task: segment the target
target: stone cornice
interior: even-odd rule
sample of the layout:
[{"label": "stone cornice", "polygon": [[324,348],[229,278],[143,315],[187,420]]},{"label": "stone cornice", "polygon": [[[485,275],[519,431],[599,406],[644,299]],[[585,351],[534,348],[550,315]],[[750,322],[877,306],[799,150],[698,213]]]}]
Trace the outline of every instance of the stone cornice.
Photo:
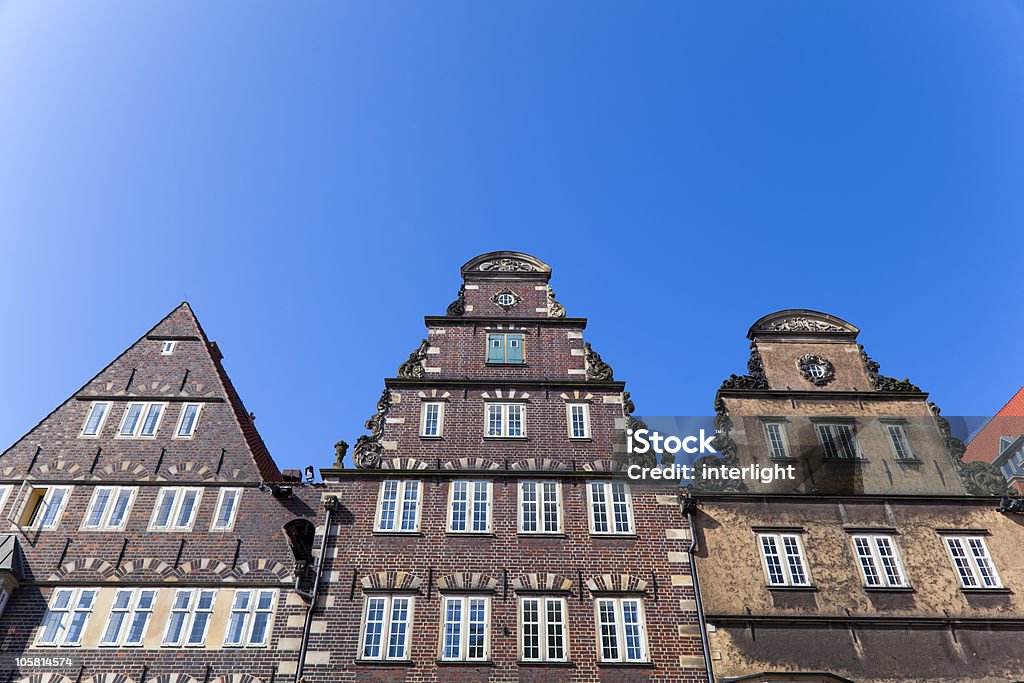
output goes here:
[{"label": "stone cornice", "polygon": [[384,379],[387,388],[442,387],[480,387],[533,386],[545,388],[564,388],[598,390],[617,392],[623,391],[625,387],[625,381],[572,380],[517,378],[502,377],[465,379],[451,378],[426,378],[410,379],[394,377]]},{"label": "stone cornice", "polygon": [[816,503],[830,505],[839,502],[868,503],[929,504],[958,505],[975,505],[986,509],[998,505],[1001,499],[999,496],[884,494],[867,493],[863,494],[841,494],[829,495],[825,494],[775,493],[753,493],[739,494],[735,492],[716,492],[693,490],[690,495],[697,499],[705,499],[711,502],[731,502],[758,503],[770,500],[777,502],[791,502],[803,504]]},{"label": "stone cornice", "polygon": [[778,399],[821,400],[825,401],[846,399],[851,400],[861,399],[878,400],[894,400],[907,399],[926,400],[929,395],[927,392],[854,390],[844,391],[835,391],[831,390],[813,391],[776,390],[766,389],[720,389],[715,397],[734,398],[765,398]]},{"label": "stone cornice", "polygon": [[469,316],[456,317],[446,316],[429,316],[424,316],[424,322],[428,327],[445,325],[450,326],[459,326],[491,324],[506,324],[527,325],[532,326],[536,325],[586,328],[588,318],[552,317],[515,317],[481,316],[477,317]]}]

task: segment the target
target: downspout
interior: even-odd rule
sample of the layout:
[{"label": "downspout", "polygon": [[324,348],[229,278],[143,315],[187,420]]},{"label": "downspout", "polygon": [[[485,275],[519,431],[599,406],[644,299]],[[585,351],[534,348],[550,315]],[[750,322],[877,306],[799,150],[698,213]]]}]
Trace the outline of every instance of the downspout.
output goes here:
[{"label": "downspout", "polygon": [[333,514],[340,506],[337,496],[331,495],[324,499],[323,504],[326,511],[326,517],[325,526],[320,546],[320,552],[315,564],[315,577],[312,592],[307,595],[298,590],[298,580],[296,584],[296,590],[302,597],[309,596],[310,602],[307,611],[297,665],[295,679],[295,683],[302,683],[305,662],[314,612],[319,594],[322,571],[326,555],[327,544],[332,522]]},{"label": "downspout", "polygon": [[704,659],[709,683],[715,682],[709,641],[700,590],[695,556],[697,549],[697,543],[696,528],[694,522],[694,514],[697,508],[697,500],[685,494],[681,501],[681,511],[686,515],[691,535],[691,540],[688,550],[691,576],[694,593]]}]

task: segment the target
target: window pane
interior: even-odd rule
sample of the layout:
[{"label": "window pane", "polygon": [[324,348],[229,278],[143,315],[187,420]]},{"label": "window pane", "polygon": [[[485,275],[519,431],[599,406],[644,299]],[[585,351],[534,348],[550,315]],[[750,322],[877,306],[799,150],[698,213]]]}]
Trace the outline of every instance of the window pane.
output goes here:
[{"label": "window pane", "polygon": [[184,404],[181,421],[178,432],[178,436],[190,436],[193,434],[195,423],[199,408],[198,404]]},{"label": "window pane", "polygon": [[404,482],[404,491],[401,528],[404,531],[415,531],[417,524],[419,488],[418,482]]},{"label": "window pane", "polygon": [[511,404],[507,406],[508,420],[507,435],[511,437],[518,437],[523,435],[522,406],[518,404]]},{"label": "window pane", "polygon": [[183,528],[191,526],[196,503],[199,492],[192,489],[182,491],[182,502],[175,523],[175,527]]},{"label": "window pane", "polygon": [[109,403],[97,403],[92,406],[83,431],[83,435],[97,435],[101,424],[109,406]]},{"label": "window pane", "polygon": [[469,620],[468,627],[467,659],[484,659],[486,654],[486,599],[476,598],[468,601]]},{"label": "window pane", "polygon": [[423,436],[439,436],[439,421],[440,405],[435,403],[424,404],[424,413]]},{"label": "window pane", "polygon": [[86,527],[99,527],[102,523],[112,491],[110,488],[98,488],[94,494],[93,503],[90,509],[86,522]]},{"label": "window pane", "polygon": [[997,577],[986,547],[983,538],[973,537],[967,539],[980,577],[983,585],[990,588],[999,586],[999,581]]},{"label": "window pane", "polygon": [[592,517],[593,516],[594,531],[600,533],[604,533],[609,531],[606,498],[604,484],[597,482],[593,482],[590,486]]},{"label": "window pane", "polygon": [[522,599],[521,617],[522,621],[522,640],[523,646],[522,659],[527,660],[541,660],[540,639],[540,620],[539,599]]},{"label": "window pane", "polygon": [[393,598],[392,603],[388,653],[388,659],[406,659],[406,649],[410,598]]},{"label": "window pane", "polygon": [[615,531],[619,533],[629,533],[631,529],[629,517],[629,509],[627,488],[626,484],[620,483],[611,483],[613,508],[615,523]]},{"label": "window pane", "polygon": [[445,602],[445,618],[443,648],[443,659],[459,659],[461,654],[462,600],[457,598],[448,598]]},{"label": "window pane", "polygon": [[478,481],[474,483],[473,526],[473,532],[486,532],[489,514],[489,487],[487,482]]},{"label": "window pane", "polygon": [[947,537],[946,541],[954,561],[954,564],[960,577],[961,582],[964,587],[976,587],[978,582],[967,556],[961,539],[957,537]]},{"label": "window pane", "polygon": [[380,657],[381,643],[384,622],[385,598],[368,598],[366,605],[365,625],[364,629],[363,652],[362,657],[376,659]]},{"label": "window pane", "polygon": [[466,531],[467,517],[467,489],[468,483],[464,481],[452,482],[452,498],[451,531],[462,532]]},{"label": "window pane", "polygon": [[585,406],[581,405],[570,405],[571,431],[572,438],[583,438],[587,437]]},{"label": "window pane", "polygon": [[151,436],[155,435],[158,423],[163,410],[163,404],[151,404],[148,409],[141,432],[141,436]]},{"label": "window pane", "polygon": [[120,433],[123,436],[133,436],[137,428],[143,407],[143,403],[131,403],[128,407],[124,421]]},{"label": "window pane", "polygon": [[598,605],[598,611],[601,646],[601,659],[607,661],[616,661],[620,660],[618,643],[617,622],[613,600],[599,600]]},{"label": "window pane", "polygon": [[487,427],[487,436],[502,436],[503,429],[502,424],[502,406],[499,404],[488,404],[487,409],[488,420]]},{"label": "window pane", "polygon": [[544,531],[554,533],[559,531],[560,527],[558,495],[558,482],[545,482],[542,484],[544,515]]},{"label": "window pane", "polygon": [[770,585],[785,585],[786,579],[782,566],[775,536],[763,535],[761,538],[762,551],[766,564]]},{"label": "window pane", "polygon": [[127,513],[128,506],[131,500],[134,490],[125,488],[118,490],[108,524],[112,528],[120,527],[124,521]]},{"label": "window pane", "polygon": [[40,524],[42,528],[49,528],[56,525],[58,515],[68,492],[66,488],[52,488],[47,493],[43,500],[44,512]]},{"label": "window pane", "polygon": [[564,641],[564,625],[563,612],[564,602],[560,599],[548,599],[546,602],[547,658],[551,660],[561,660],[565,658]]},{"label": "window pane", "polygon": [[234,489],[224,489],[221,495],[220,503],[215,521],[214,527],[218,529],[228,529],[232,524],[239,492]]},{"label": "window pane", "polygon": [[858,558],[865,578],[865,582],[867,586],[877,586],[881,584],[881,580],[875,563],[869,539],[866,537],[854,537],[854,543]]},{"label": "window pane", "polygon": [[157,504],[157,511],[155,517],[153,526],[163,528],[167,527],[170,522],[170,517],[177,491],[173,489],[165,489],[160,492]]},{"label": "window pane", "polygon": [[782,431],[782,426],[777,423],[766,423],[765,428],[766,434],[768,438],[771,457],[776,458],[787,458],[787,453]]},{"label": "window pane", "polygon": [[799,542],[795,536],[787,535],[782,537],[784,550],[786,555],[791,581],[794,585],[807,585],[807,578],[803,566],[800,550]]},{"label": "window pane", "polygon": [[639,609],[639,602],[635,600],[624,600],[622,603],[624,638],[626,649],[626,661],[642,661],[643,653]]},{"label": "window pane", "polygon": [[395,514],[398,496],[399,482],[392,480],[382,482],[382,490],[380,520],[380,530],[393,530],[395,527]]},{"label": "window pane", "polygon": [[536,532],[538,529],[538,515],[537,482],[521,482],[520,487],[521,492],[522,518],[522,531],[527,532]]}]

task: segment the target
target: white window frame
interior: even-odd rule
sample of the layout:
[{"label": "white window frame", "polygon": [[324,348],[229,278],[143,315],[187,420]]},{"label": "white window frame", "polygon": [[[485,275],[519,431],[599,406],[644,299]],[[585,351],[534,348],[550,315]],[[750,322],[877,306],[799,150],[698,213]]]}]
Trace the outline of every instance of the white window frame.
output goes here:
[{"label": "white window frame", "polygon": [[[203,405],[202,403],[196,402],[187,402],[182,404],[178,419],[175,426],[172,438],[177,439],[192,439],[196,433]],[[183,425],[186,413],[188,408],[194,406],[196,410],[192,423],[190,432],[186,434],[181,434],[181,430]]]},{"label": "white window frame", "polygon": [[[822,447],[825,460],[834,461],[853,461],[865,459],[858,443],[855,424],[848,422],[814,422],[815,432]],[[849,429],[850,443],[853,453],[845,456],[846,449],[842,446],[842,440],[839,436],[839,428]],[[822,429],[828,429],[829,439],[836,448],[834,455],[830,455],[828,446]]]},{"label": "white window frame", "polygon": [[2,515],[6,503],[8,498],[13,490],[13,485],[9,484],[0,484],[0,515]]},{"label": "white window frame", "polygon": [[[161,647],[170,648],[198,648],[205,647],[210,627],[212,623],[218,595],[218,591],[214,589],[177,589],[172,592],[172,602],[168,609],[167,622],[161,640]],[[191,636],[195,626],[196,617],[201,614],[206,616],[203,626],[202,639],[195,642],[191,641]],[[181,629],[176,640],[168,640],[175,614],[184,614]],[[178,595],[189,594],[188,606],[183,610],[174,608]],[[199,608],[204,595],[211,595],[209,608]]]},{"label": "white window frame", "polygon": [[[359,634],[357,659],[363,661],[409,661],[413,634],[415,603],[415,596],[411,594],[370,594],[365,596],[363,610],[363,617]],[[370,603],[375,600],[384,600],[378,656],[371,656],[366,654],[367,646],[367,628],[370,623]],[[400,655],[391,655],[391,640],[393,627],[397,623],[405,623],[405,637],[403,650]],[[402,622],[394,622],[394,605],[396,600],[407,600],[406,619]]]},{"label": "white window frame", "polygon": [[[905,569],[901,559],[895,537],[890,534],[857,533],[850,535],[854,553],[865,587],[870,588],[905,588],[909,586]],[[890,553],[886,556],[885,545]]]},{"label": "white window frame", "polygon": [[[518,614],[519,660],[525,662],[569,662],[569,646],[568,619],[566,601],[565,597],[540,594],[529,594],[520,596]],[[525,614],[527,601],[533,601],[537,603],[538,618],[536,622],[537,628],[537,657],[528,657],[526,650],[526,621]],[[552,647],[551,640],[553,626],[561,626],[560,640],[562,656],[558,657],[551,654]],[[550,613],[548,608],[551,603],[557,603],[561,622],[549,622]]]},{"label": "white window frame", "polygon": [[[913,461],[918,459],[910,442],[909,436],[903,424],[895,422],[883,422],[882,425],[884,429],[891,449],[897,461]],[[898,433],[902,442],[903,447],[907,453],[906,455],[900,455],[899,449],[894,433]]]},{"label": "white window frame", "polygon": [[[108,401],[95,401],[90,404],[90,408],[83,423],[81,431],[79,435],[80,438],[94,439],[99,438],[107,420],[112,410],[112,402]],[[95,433],[87,433],[86,430],[92,418],[94,413],[100,406],[103,406],[103,412],[96,427]]]},{"label": "white window frame", "polygon": [[[449,482],[447,525],[447,532],[453,534],[491,534],[493,527],[492,521],[493,515],[493,482],[488,480],[472,479],[460,479]],[[457,484],[463,484],[466,488],[466,498],[465,529],[455,529],[455,493]],[[484,528],[480,530],[475,528],[480,514],[476,507],[476,496],[478,484],[484,484],[483,489],[485,493]]]},{"label": "white window frame", "polygon": [[[54,589],[48,604],[47,610],[42,623],[38,628],[35,643],[36,647],[81,647],[82,641],[95,608],[99,589],[95,588],[82,589],[58,587]],[[52,640],[43,641],[51,615],[60,612],[59,624]],[[84,614],[78,627],[78,639],[74,641],[68,639],[70,628],[79,614]],[[65,608],[54,610],[60,596],[66,594],[70,595]],[[83,606],[86,594],[90,597],[88,604]]]},{"label": "white window frame", "polygon": [[[561,482],[553,480],[541,480],[527,479],[519,482],[518,491],[518,532],[522,534],[539,535],[557,535],[563,533],[563,507]],[[554,485],[556,513],[556,529],[551,530],[545,529],[545,506],[550,505],[551,501],[546,498],[545,485]],[[536,505],[536,529],[532,530],[526,529],[526,489],[528,485],[535,486],[536,500],[530,502]]]},{"label": "white window frame", "polygon": [[[803,544],[802,533],[782,531],[768,531],[757,533],[757,544],[767,585],[771,587],[798,587],[805,588],[813,585]],[[774,546],[774,556],[778,562],[778,569],[781,574],[781,580],[776,579],[770,566],[769,554],[765,545],[765,539],[772,539]],[[799,581],[795,578],[792,563],[795,558],[803,575],[803,581]],[[797,551],[795,555],[790,552],[794,547]]]},{"label": "white window frame", "polygon": [[[84,531],[119,531],[124,529],[127,525],[137,493],[138,487],[110,486],[96,486],[94,490],[88,507],[81,523],[80,529]],[[105,504],[106,506],[101,515],[98,523],[90,525],[90,521],[98,501],[101,491],[108,491],[109,494]],[[125,492],[128,497],[121,521],[113,526],[111,521],[118,501]]]},{"label": "white window frame", "polygon": [[[636,530],[631,490],[628,483],[617,481],[587,481],[587,505],[590,531],[591,535],[631,536],[636,534]],[[628,530],[617,530],[618,525],[615,508],[616,504],[612,500],[613,493],[618,485],[624,487],[625,499],[625,507],[628,524]],[[608,528],[604,530],[597,530],[597,514],[596,507],[598,503],[595,499],[595,486],[600,486],[604,496],[604,500],[599,502],[604,506],[605,521]]]},{"label": "white window frame", "polygon": [[[515,402],[486,402],[484,413],[484,438],[496,439],[501,438],[513,439],[526,438],[527,434],[526,411],[526,404]],[[490,419],[492,407],[498,407],[501,422],[499,433],[495,434],[490,434]],[[518,406],[520,429],[520,434],[510,434],[510,414],[513,406]]]},{"label": "white window frame", "polygon": [[161,342],[161,355],[172,355],[176,346],[176,342],[172,340],[165,340]]},{"label": "white window frame", "polygon": [[[421,404],[420,436],[424,438],[442,438],[444,429],[444,411],[445,405],[443,401],[426,401]],[[432,434],[427,434],[427,418],[428,410],[432,407],[437,407],[437,416],[436,433]]]},{"label": "white window frame", "polygon": [[[491,646],[491,629],[492,613],[491,596],[474,594],[462,595],[443,594],[441,604],[440,657],[441,661],[461,661],[465,662],[488,661],[490,656]],[[469,636],[470,613],[469,604],[475,600],[484,600],[484,643],[482,656],[469,658]],[[448,624],[448,606],[450,602],[461,602],[460,613],[460,628],[458,642],[458,656],[449,656],[446,651],[445,643]]]},{"label": "white window frame", "polygon": [[[961,534],[943,534],[943,541],[962,589],[971,590],[1002,589],[1003,585],[990,553],[983,535],[967,533]],[[963,554],[961,563],[954,548],[954,544],[958,544]],[[986,579],[982,563],[986,564],[991,577]]]},{"label": "white window frame", "polygon": [[[274,610],[278,599],[277,589],[257,589],[236,589],[232,597],[231,608],[225,629],[223,648],[264,648],[269,644],[272,634]],[[236,616],[244,614],[241,633],[242,637],[239,642],[229,642],[228,637]],[[262,641],[253,641],[253,637],[258,615],[267,615]],[[237,599],[240,594],[249,594],[248,606],[244,610],[236,607]],[[267,609],[259,607],[260,599],[263,594],[271,594],[270,605]]]},{"label": "white window frame", "polygon": [[[243,492],[243,488],[233,487],[221,487],[219,491],[213,517],[211,520],[210,532],[231,532],[234,528]],[[229,492],[233,492],[235,496],[233,509],[231,511],[230,517],[226,525],[219,525],[222,507]]]},{"label": "white window frame", "polygon": [[[769,457],[774,460],[782,460],[791,458],[786,427],[786,422],[783,420],[762,420],[762,427],[767,444]],[[781,445],[782,455],[777,454],[771,432],[770,427],[777,427],[779,443]]]},{"label": "white window frame", "polygon": [[[102,630],[99,643],[99,647],[142,647],[145,643],[146,632],[149,627],[159,593],[157,589],[141,589],[123,588],[117,590],[105,624]],[[117,627],[116,637],[112,640],[107,640],[108,632],[113,624],[115,614],[123,614],[123,619]],[[142,619],[142,630],[140,639],[136,641],[129,641],[129,636],[134,628],[136,620]],[[128,594],[128,602],[125,608],[121,609],[116,608],[118,596]],[[148,608],[143,606],[143,599],[146,594],[150,594],[150,600]]]},{"label": "white window frame", "polygon": [[[643,599],[638,596],[619,597],[601,596],[594,600],[594,622],[596,626],[596,636],[598,660],[604,662],[643,663],[649,661],[649,650],[647,638],[646,618]],[[625,622],[623,605],[628,602],[637,604],[637,609],[640,645],[641,649],[640,658],[629,658],[625,635]],[[601,620],[601,603],[611,603],[615,623],[611,624],[615,629],[616,647],[617,653],[615,657],[606,657],[602,637],[602,626],[606,623]]]},{"label": "white window frame", "polygon": [[[60,524],[63,513],[74,490],[73,486],[56,485],[34,486],[26,486],[26,494],[17,506],[9,515],[8,519],[18,527],[41,530],[49,530],[56,529]],[[52,507],[52,500],[57,490],[64,491],[63,495],[49,523],[43,523]],[[34,499],[36,501],[30,519],[26,520],[24,515],[29,514],[28,507]],[[37,495],[37,491],[42,491],[42,495]]]},{"label": "white window frame", "polygon": [[[162,487],[158,490],[149,524],[148,531],[164,531],[168,532],[191,531],[198,516],[198,512],[203,496],[203,487],[171,487]],[[156,522],[159,513],[161,500],[165,491],[172,491],[174,496],[166,525],[158,526]],[[180,514],[182,505],[189,491],[194,491],[197,495],[191,513],[188,525],[178,525],[177,521]]]},{"label": "white window frame", "polygon": [[[124,413],[121,419],[115,438],[124,439],[156,439],[160,425],[167,410],[167,402],[148,402],[132,401],[126,404]],[[131,408],[135,405],[142,405],[139,418],[130,434],[123,434]],[[142,434],[143,430],[151,411],[155,407],[159,407],[160,412],[157,417],[152,434]]]},{"label": "white window frame", "polygon": [[[423,488],[421,480],[405,479],[386,479],[381,481],[378,493],[378,498],[374,522],[374,531],[378,533],[419,533],[423,504]],[[393,516],[393,528],[382,528],[384,507],[384,493],[388,482],[397,482],[397,491]],[[417,488],[416,503],[415,526],[411,529],[402,529],[402,523],[404,516],[404,506],[406,499],[406,491],[411,485]]]},{"label": "white window frame", "polygon": [[[567,432],[569,439],[583,440],[591,438],[589,403],[580,402],[572,402],[566,404]],[[574,429],[573,410],[579,408],[582,412],[583,434],[576,434]]]}]

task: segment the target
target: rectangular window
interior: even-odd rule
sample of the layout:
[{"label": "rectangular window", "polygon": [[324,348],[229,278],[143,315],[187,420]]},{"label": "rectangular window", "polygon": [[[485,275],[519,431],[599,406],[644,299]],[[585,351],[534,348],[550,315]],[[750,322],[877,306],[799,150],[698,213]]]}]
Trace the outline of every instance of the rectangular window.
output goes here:
[{"label": "rectangular window", "polygon": [[450,485],[450,500],[449,531],[456,533],[486,533],[490,531],[492,483],[488,481],[452,481]]},{"label": "rectangular window", "polygon": [[109,412],[110,402],[93,402],[81,433],[82,437],[91,437],[98,436]]},{"label": "rectangular window", "polygon": [[42,624],[36,644],[40,646],[80,646],[83,633],[93,610],[97,589],[81,589],[59,588],[55,590]]},{"label": "rectangular window", "polygon": [[802,545],[798,534],[774,533],[763,533],[758,536],[769,586],[810,586],[810,579],[803,556]]},{"label": "rectangular window", "polygon": [[276,592],[272,590],[236,590],[232,606],[231,614],[224,641],[224,646],[265,646],[268,638],[270,620],[274,605]]},{"label": "rectangular window", "polygon": [[28,492],[21,504],[22,506],[19,513],[11,516],[18,519],[18,526],[42,529],[53,529],[57,527],[62,513],[71,493],[71,487],[63,486],[41,486],[29,488]]},{"label": "rectangular window", "polygon": [[2,515],[5,505],[10,494],[13,489],[13,485],[0,485],[0,515]]},{"label": "rectangular window", "polygon": [[785,425],[781,422],[764,422],[763,426],[771,458],[782,459],[790,458],[786,436]]},{"label": "rectangular window", "polygon": [[852,539],[866,587],[903,587],[907,585],[903,569],[894,539],[888,535],[854,535]]},{"label": "rectangular window", "polygon": [[0,589],[0,617],[2,617],[5,607],[10,597],[11,591],[7,589]]},{"label": "rectangular window", "polygon": [[442,658],[446,661],[482,661],[488,658],[490,622],[490,598],[477,596],[447,596],[443,601]]},{"label": "rectangular window", "polygon": [[413,596],[370,596],[366,598],[363,626],[363,634],[360,658],[366,660],[409,660],[409,643],[411,635]]},{"label": "rectangular window", "polygon": [[424,437],[438,437],[442,436],[443,422],[443,408],[444,404],[440,402],[427,402],[422,404],[421,413],[421,420],[420,435]]},{"label": "rectangular window", "polygon": [[991,558],[984,537],[980,536],[945,536],[944,539],[963,588],[1001,588],[1002,585]]},{"label": "rectangular window", "polygon": [[127,405],[118,434],[122,438],[144,437],[149,438],[155,437],[166,403],[137,403],[133,402]]},{"label": "rectangular window", "polygon": [[487,403],[486,408],[486,427],[485,435],[489,437],[525,437],[525,410],[523,405],[518,403]]},{"label": "rectangular window", "polygon": [[387,532],[416,532],[419,527],[421,488],[421,482],[417,480],[384,480],[381,484],[377,516],[376,531]]},{"label": "rectangular window", "polygon": [[83,521],[82,528],[86,530],[95,530],[114,531],[123,529],[126,523],[131,506],[137,490],[135,487],[97,487],[94,491],[90,506]]},{"label": "rectangular window", "polygon": [[175,438],[192,438],[195,432],[201,408],[201,404],[197,403],[185,403],[182,407],[175,433]]},{"label": "rectangular window", "polygon": [[117,591],[109,617],[100,641],[100,646],[141,646],[152,612],[157,590],[142,590],[122,589]]},{"label": "rectangular window", "polygon": [[816,428],[825,452],[825,457],[829,459],[845,459],[849,460],[861,458],[853,427],[851,424],[840,423],[838,424],[817,424]]},{"label": "rectangular window", "polygon": [[520,622],[521,652],[520,656],[523,661],[567,661],[566,623],[566,606],[565,599],[560,597],[531,597],[520,598]]},{"label": "rectangular window", "polygon": [[884,424],[885,428],[897,459],[902,460],[915,460],[916,458],[910,446],[909,440],[903,426],[899,424]]},{"label": "rectangular window", "polygon": [[161,344],[161,355],[170,355],[173,353],[175,346],[175,341],[163,341]]},{"label": "rectangular window", "polygon": [[530,481],[520,482],[519,487],[520,510],[519,529],[520,533],[561,533],[561,488],[559,482],[551,481]]},{"label": "rectangular window", "polygon": [[240,488],[222,488],[220,491],[214,516],[211,526],[211,531],[231,531],[233,528],[242,491]]},{"label": "rectangular window", "polygon": [[589,413],[589,405],[580,403],[578,404],[567,404],[567,416],[569,432],[569,437],[576,439],[584,439],[590,437]]},{"label": "rectangular window", "polygon": [[185,589],[176,591],[171,607],[171,611],[163,641],[163,646],[178,646],[199,647],[204,645],[212,617],[216,590],[191,590]]},{"label": "rectangular window", "polygon": [[590,527],[591,533],[600,534],[633,534],[633,526],[631,497],[628,485],[620,482],[589,482],[588,487],[590,518]]},{"label": "rectangular window", "polygon": [[600,659],[606,662],[646,662],[646,638],[642,606],[640,598],[604,598],[596,600]]},{"label": "rectangular window", "polygon": [[195,519],[202,493],[201,488],[186,488],[166,487],[159,490],[155,507],[148,530],[185,531],[191,530]]},{"label": "rectangular window", "polygon": [[524,360],[523,348],[524,334],[493,333],[488,335],[488,349],[487,362],[501,364],[522,364]]}]

